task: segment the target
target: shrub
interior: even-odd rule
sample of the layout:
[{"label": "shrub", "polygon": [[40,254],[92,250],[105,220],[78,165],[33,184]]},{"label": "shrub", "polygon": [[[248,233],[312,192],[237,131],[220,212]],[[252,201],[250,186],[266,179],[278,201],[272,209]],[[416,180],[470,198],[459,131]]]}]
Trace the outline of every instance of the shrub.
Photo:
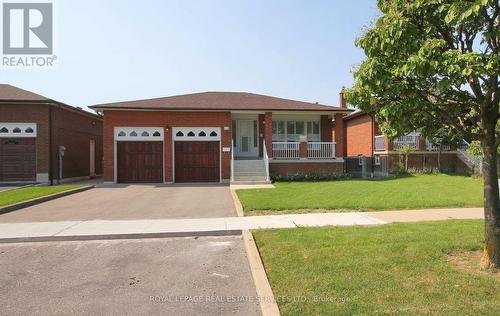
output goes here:
[{"label": "shrub", "polygon": [[292,174],[285,174],[287,175],[279,174],[271,174],[270,177],[272,182],[290,182],[313,181],[328,181],[351,178],[350,174],[344,173],[294,173]]}]

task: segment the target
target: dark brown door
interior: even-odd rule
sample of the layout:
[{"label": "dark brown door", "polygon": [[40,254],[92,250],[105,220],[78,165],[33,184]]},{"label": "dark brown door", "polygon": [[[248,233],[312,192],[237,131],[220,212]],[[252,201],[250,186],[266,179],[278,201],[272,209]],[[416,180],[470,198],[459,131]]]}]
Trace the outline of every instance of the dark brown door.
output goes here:
[{"label": "dark brown door", "polygon": [[117,142],[118,183],[159,183],[163,182],[163,142],[124,142]]},{"label": "dark brown door", "polygon": [[36,153],[35,138],[0,138],[0,181],[36,181]]},{"label": "dark brown door", "polygon": [[177,141],[175,144],[175,182],[220,182],[220,168],[219,141]]}]

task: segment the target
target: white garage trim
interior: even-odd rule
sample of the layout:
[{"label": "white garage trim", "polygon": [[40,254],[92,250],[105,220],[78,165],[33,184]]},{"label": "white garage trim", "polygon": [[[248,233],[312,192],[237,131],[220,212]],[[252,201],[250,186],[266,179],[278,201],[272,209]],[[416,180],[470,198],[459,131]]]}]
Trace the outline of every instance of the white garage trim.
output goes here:
[{"label": "white garage trim", "polygon": [[37,123],[27,123],[5,122],[0,122],[0,137],[15,137],[26,138],[37,137]]},{"label": "white garage trim", "polygon": [[164,131],[162,127],[114,127],[114,135],[115,141],[164,141]]},{"label": "white garage trim", "polygon": [[221,127],[174,127],[172,130],[173,140],[176,141],[221,141]]}]

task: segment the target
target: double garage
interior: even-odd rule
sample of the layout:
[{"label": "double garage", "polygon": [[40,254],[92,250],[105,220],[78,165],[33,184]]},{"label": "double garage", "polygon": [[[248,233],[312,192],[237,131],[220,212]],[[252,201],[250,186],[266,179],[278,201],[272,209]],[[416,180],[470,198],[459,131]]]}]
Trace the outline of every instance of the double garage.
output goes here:
[{"label": "double garage", "polygon": [[166,154],[164,128],[138,127],[115,127],[116,157],[116,173],[115,177],[118,183],[164,183],[166,168],[171,164],[173,172],[173,181],[178,183],[203,182],[220,182],[221,178],[220,141],[220,127],[172,128],[172,156]]}]

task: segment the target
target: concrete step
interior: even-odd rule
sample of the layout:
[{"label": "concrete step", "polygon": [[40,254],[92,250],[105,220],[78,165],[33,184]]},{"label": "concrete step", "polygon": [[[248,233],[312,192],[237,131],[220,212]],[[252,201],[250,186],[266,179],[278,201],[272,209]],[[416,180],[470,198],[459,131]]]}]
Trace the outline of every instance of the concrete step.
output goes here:
[{"label": "concrete step", "polygon": [[249,185],[266,184],[271,184],[271,181],[267,181],[263,180],[265,181],[232,181],[231,184],[240,185]]},{"label": "concrete step", "polygon": [[234,181],[266,181],[266,176],[235,176],[234,179]]},{"label": "concrete step", "polygon": [[249,165],[242,166],[234,165],[234,168],[237,169],[245,170],[248,169],[265,169],[265,165],[261,164],[263,165],[255,165],[247,166]]},{"label": "concrete step", "polygon": [[254,176],[257,177],[266,177],[266,173],[264,172],[235,172],[234,175],[234,177]]}]

